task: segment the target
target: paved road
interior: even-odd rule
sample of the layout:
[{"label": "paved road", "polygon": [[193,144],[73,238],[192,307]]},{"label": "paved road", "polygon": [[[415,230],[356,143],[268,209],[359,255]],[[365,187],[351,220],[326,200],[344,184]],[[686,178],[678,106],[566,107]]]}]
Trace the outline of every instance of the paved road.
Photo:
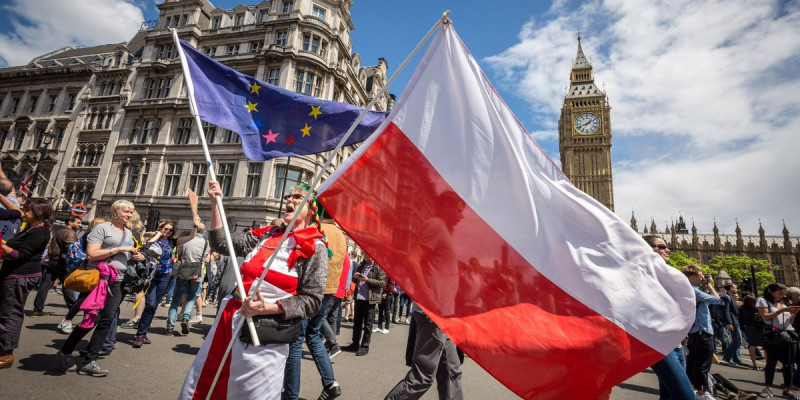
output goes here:
[{"label": "paved road", "polygon": [[[163,337],[167,308],[159,308],[149,335],[153,343],[138,349],[131,348],[135,331],[127,329],[120,329],[116,348],[110,357],[100,359],[100,364],[111,371],[107,378],[93,378],[58,371],[54,354],[67,337],[54,329],[66,311],[60,295],[49,294],[46,310],[54,315],[35,318],[25,317],[20,346],[15,352],[16,361],[12,368],[0,370],[0,399],[48,399],[97,398],[174,399],[202,341],[202,336],[210,326],[210,319],[193,327],[189,336]],[[395,325],[389,334],[374,334],[370,354],[365,357],[356,357],[351,353],[342,353],[333,359],[335,374],[343,389],[342,399],[379,400],[408,372],[403,360],[408,325]],[[466,399],[487,399],[498,400],[518,398],[468,358],[463,365],[463,386]],[[612,400],[637,400],[658,399],[657,380],[650,370],[646,370],[613,389]],[[759,391],[764,372],[714,365],[712,371],[721,373],[748,391]],[[322,388],[318,373],[308,353],[304,353],[301,398],[315,400]],[[341,332],[340,342],[347,345],[351,333],[350,324],[345,324]],[[122,321],[133,315],[131,302],[123,302]],[[438,399],[433,387],[423,398],[427,400]],[[34,293],[29,297],[28,310],[32,308]],[[535,379],[536,373],[531,371],[531,379]],[[568,376],[563,383],[569,385]]]}]

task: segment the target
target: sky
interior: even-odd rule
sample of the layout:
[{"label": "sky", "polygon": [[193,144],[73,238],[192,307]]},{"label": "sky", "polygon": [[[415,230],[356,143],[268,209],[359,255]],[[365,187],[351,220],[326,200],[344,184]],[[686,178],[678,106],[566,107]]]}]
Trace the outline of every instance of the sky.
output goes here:
[{"label": "sky", "polygon": [[[361,55],[363,65],[376,65],[379,57],[386,58],[391,75],[443,12],[449,8],[455,29],[505,101],[542,148],[558,163],[557,122],[577,47],[576,32],[581,31],[583,50],[594,68],[596,82],[606,90],[611,106],[613,176],[616,213],[627,222],[634,211],[640,228],[654,220],[660,231],[681,215],[701,233],[710,233],[715,221],[722,233],[733,234],[737,221],[745,234],[755,234],[761,222],[768,235],[780,235],[784,222],[793,235],[800,235],[800,156],[800,68],[800,0],[555,0],[551,1],[511,0],[491,2],[472,0],[355,0],[350,12],[356,28],[351,34],[354,50]],[[93,45],[129,40],[144,20],[157,18],[156,0],[0,0],[0,66],[23,65],[35,56],[66,46]],[[400,97],[420,53],[389,89]],[[242,2],[216,0],[213,5],[229,9]]]}]

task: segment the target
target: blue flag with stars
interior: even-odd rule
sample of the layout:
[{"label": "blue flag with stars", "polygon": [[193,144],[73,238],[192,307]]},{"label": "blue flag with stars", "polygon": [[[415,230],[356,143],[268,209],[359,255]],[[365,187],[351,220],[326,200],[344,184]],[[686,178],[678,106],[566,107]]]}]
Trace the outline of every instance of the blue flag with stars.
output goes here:
[{"label": "blue flag with stars", "polygon": [[[236,132],[240,135],[244,154],[252,160],[264,161],[277,157],[313,154],[333,150],[344,135],[363,110],[363,107],[337,102],[318,99],[272,85],[231,69],[199,52],[182,39],[181,46],[185,55],[194,89],[197,112],[202,120],[223,128]],[[350,145],[363,141],[374,132],[387,116],[389,112],[369,111],[352,133],[344,145]]]}]

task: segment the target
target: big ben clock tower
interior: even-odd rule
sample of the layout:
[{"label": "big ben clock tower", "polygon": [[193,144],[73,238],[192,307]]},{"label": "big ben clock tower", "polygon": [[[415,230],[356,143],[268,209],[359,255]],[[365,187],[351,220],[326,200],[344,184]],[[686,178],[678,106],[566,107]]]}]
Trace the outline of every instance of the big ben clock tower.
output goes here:
[{"label": "big ben clock tower", "polygon": [[581,45],[581,37],[579,32],[577,55],[572,67],[570,78],[570,85],[562,106],[559,122],[559,149],[561,158],[562,170],[576,187],[588,194],[613,211],[614,207],[612,176],[610,107],[605,93],[595,85],[592,66],[584,55]]}]

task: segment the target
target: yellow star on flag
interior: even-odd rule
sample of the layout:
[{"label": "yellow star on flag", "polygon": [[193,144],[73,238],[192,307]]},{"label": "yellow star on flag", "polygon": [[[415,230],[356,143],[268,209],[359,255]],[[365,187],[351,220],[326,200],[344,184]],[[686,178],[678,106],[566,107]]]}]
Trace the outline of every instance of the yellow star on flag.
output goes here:
[{"label": "yellow star on flag", "polygon": [[311,106],[312,110],[309,114],[309,115],[314,117],[316,121],[318,115],[321,115],[322,113],[320,110],[321,106]]},{"label": "yellow star on flag", "polygon": [[250,94],[256,93],[254,94],[258,95],[259,93],[259,89],[262,87],[255,82],[252,83],[254,84],[248,85],[250,89]]},{"label": "yellow star on flag", "polygon": [[248,100],[248,104],[244,106],[248,109],[249,112],[255,111],[259,111],[256,109],[257,103],[253,103]]},{"label": "yellow star on flag", "polygon": [[302,137],[310,136],[310,132],[311,126],[310,126],[307,124],[305,124],[305,127],[301,129],[302,135]]}]

